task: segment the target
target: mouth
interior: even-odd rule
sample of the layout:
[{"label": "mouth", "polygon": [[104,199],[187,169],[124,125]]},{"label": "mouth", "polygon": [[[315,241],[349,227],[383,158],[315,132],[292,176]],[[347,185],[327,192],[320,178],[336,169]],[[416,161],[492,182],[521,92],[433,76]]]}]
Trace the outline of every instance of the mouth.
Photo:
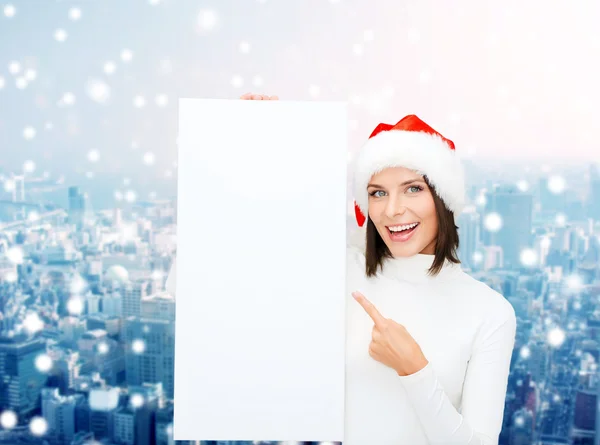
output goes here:
[{"label": "mouth", "polygon": [[403,225],[390,226],[386,226],[390,239],[395,242],[405,242],[409,240],[420,225],[420,223],[416,222]]}]

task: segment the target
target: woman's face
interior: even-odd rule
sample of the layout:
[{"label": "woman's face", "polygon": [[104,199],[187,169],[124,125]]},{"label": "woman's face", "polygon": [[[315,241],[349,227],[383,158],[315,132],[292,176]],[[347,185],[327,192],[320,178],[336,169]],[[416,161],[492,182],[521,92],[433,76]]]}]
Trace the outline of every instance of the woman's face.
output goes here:
[{"label": "woman's face", "polygon": [[390,167],[372,176],[367,190],[369,195],[368,208],[369,217],[374,224],[379,234],[394,257],[401,257],[412,256],[419,253],[428,254],[434,254],[435,244],[438,228],[436,208],[432,194],[422,176],[404,167]]}]

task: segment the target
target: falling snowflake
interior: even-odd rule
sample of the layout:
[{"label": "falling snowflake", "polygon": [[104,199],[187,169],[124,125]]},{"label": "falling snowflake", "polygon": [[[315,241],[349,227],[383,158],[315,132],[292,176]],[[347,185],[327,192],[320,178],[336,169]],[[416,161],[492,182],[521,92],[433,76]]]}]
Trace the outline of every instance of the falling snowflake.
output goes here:
[{"label": "falling snowflake", "polygon": [[518,416],[516,417],[515,418],[515,425],[518,426],[523,426],[525,422],[522,416]]},{"label": "falling snowflake", "polygon": [[562,329],[557,327],[552,329],[548,332],[547,338],[548,342],[551,346],[558,347],[562,345],[565,340],[565,333]]},{"label": "falling snowflake", "polygon": [[67,308],[68,312],[72,315],[79,315],[83,312],[84,306],[84,302],[82,298],[77,297],[73,297],[68,300],[67,304]]},{"label": "falling snowflake", "polygon": [[5,80],[1,75],[0,77],[0,90],[4,88],[5,84]]},{"label": "falling snowflake", "polygon": [[364,51],[364,45],[360,43],[355,43],[352,47],[352,51],[356,56],[360,56],[363,55]]},{"label": "falling snowflake", "polygon": [[566,187],[566,183],[565,179],[561,176],[557,175],[553,175],[548,179],[547,186],[549,191],[554,194],[559,194],[563,193]]},{"label": "falling snowflake", "polygon": [[23,324],[25,328],[30,334],[34,334],[40,331],[44,328],[44,323],[36,312],[30,312],[23,321]]},{"label": "falling snowflake", "polygon": [[28,84],[27,79],[23,76],[16,78],[15,84],[18,89],[24,89],[26,88]]},{"label": "falling snowflake", "polygon": [[67,32],[63,29],[58,29],[54,32],[54,36],[55,40],[61,43],[65,41],[66,40],[68,36]]},{"label": "falling snowflake", "polygon": [[250,53],[249,52],[251,47],[249,42],[245,41],[242,41],[239,46],[239,51],[244,54]]},{"label": "falling snowflake", "polygon": [[16,8],[11,4],[7,4],[4,8],[4,13],[5,17],[10,18],[14,17],[16,13]]},{"label": "falling snowflake", "polygon": [[10,192],[15,190],[16,188],[16,183],[14,180],[10,179],[6,179],[4,182],[4,189],[6,192]]},{"label": "falling snowflake", "polygon": [[148,152],[144,154],[143,161],[146,165],[150,165],[154,164],[155,160],[155,156],[153,153],[149,152]]},{"label": "falling snowflake", "polygon": [[29,212],[27,216],[27,220],[33,222],[34,222],[40,219],[40,213],[34,210],[30,212]]},{"label": "falling snowflake", "polygon": [[131,61],[133,57],[133,53],[131,50],[127,49],[123,49],[121,52],[120,56],[122,61],[127,63]]},{"label": "falling snowflake", "polygon": [[29,429],[32,435],[39,437],[45,435],[48,430],[48,424],[45,418],[38,416],[34,416],[31,420],[29,424]]},{"label": "falling snowflake", "polygon": [[23,165],[23,171],[26,173],[31,173],[35,171],[36,166],[34,162],[30,160],[26,161],[25,161]]},{"label": "falling snowflake", "polygon": [[24,139],[29,140],[33,139],[35,137],[36,133],[36,132],[35,128],[31,126],[27,126],[23,131],[23,135]]},{"label": "falling snowflake", "polygon": [[71,294],[79,295],[80,294],[84,291],[87,285],[87,283],[85,279],[80,275],[76,273],[71,280],[70,286],[70,290]]},{"label": "falling snowflake", "polygon": [[124,198],[123,193],[119,191],[118,190],[114,192],[114,194],[115,200],[120,201],[122,201]]},{"label": "falling snowflake", "polygon": [[8,259],[8,260],[15,264],[22,264],[24,260],[24,253],[22,249],[18,247],[12,247],[7,250],[6,255]]},{"label": "falling snowflake", "polygon": [[52,359],[46,354],[40,354],[36,357],[35,362],[35,366],[40,372],[45,373],[46,373],[52,369],[53,363]]},{"label": "falling snowflake", "polygon": [[566,215],[562,213],[558,213],[555,218],[555,222],[558,226],[562,227],[565,226],[567,219]]},{"label": "falling snowflake", "polygon": [[160,94],[155,97],[155,102],[157,106],[161,107],[165,107],[168,103],[168,96],[165,94]]},{"label": "falling snowflake", "polygon": [[21,70],[21,64],[17,61],[11,61],[10,63],[9,61],[8,69],[10,74],[14,75],[18,74]]},{"label": "falling snowflake", "polygon": [[27,69],[24,76],[27,81],[34,81],[37,77],[37,72],[33,69]]},{"label": "falling snowflake", "polygon": [[491,212],[486,215],[484,219],[484,226],[488,231],[493,232],[497,232],[503,227],[503,222],[502,218],[500,214],[496,212]]},{"label": "falling snowflake", "polygon": [[540,245],[543,249],[547,249],[551,246],[552,242],[550,238],[551,237],[545,236],[541,238]]},{"label": "falling snowflake", "polygon": [[17,281],[18,277],[15,271],[12,270],[10,271],[5,272],[4,276],[4,280],[9,283],[14,283]]},{"label": "falling snowflake", "polygon": [[77,21],[81,19],[82,14],[81,9],[74,7],[70,9],[68,13],[69,19],[73,21]]},{"label": "falling snowflake", "polygon": [[137,197],[137,194],[132,190],[128,190],[125,195],[125,199],[126,201],[131,203],[135,201]]},{"label": "falling snowflake", "polygon": [[482,253],[480,252],[474,252],[472,256],[472,259],[475,264],[481,263],[482,262],[484,257]]},{"label": "falling snowflake", "polygon": [[116,65],[114,62],[110,61],[109,61],[104,64],[103,69],[104,73],[108,75],[113,75],[116,70]]},{"label": "falling snowflake", "polygon": [[10,410],[6,409],[8,410],[4,410],[0,416],[0,427],[1,425],[3,429],[9,430],[13,428],[17,425],[18,421],[18,419],[17,415],[14,411]]},{"label": "falling snowflake", "polygon": [[522,250],[520,256],[520,260],[523,265],[527,267],[530,267],[535,266],[538,260],[537,254],[533,249],[527,248]]},{"label": "falling snowflake", "polygon": [[99,160],[100,156],[99,151],[94,149],[95,150],[91,150],[88,154],[88,160],[91,162],[96,162]]},{"label": "falling snowflake", "polygon": [[530,357],[531,353],[530,348],[527,346],[523,346],[520,350],[520,355],[523,359],[527,359]]},{"label": "falling snowflake", "polygon": [[262,77],[257,75],[258,76],[254,76],[252,81],[253,85],[254,86],[259,88],[263,86],[264,82],[263,78]]},{"label": "falling snowflake", "polygon": [[133,103],[136,108],[142,108],[146,105],[146,101],[144,97],[140,95],[139,95],[134,98]]},{"label": "falling snowflake", "polygon": [[144,404],[144,399],[143,395],[139,394],[135,394],[131,395],[130,400],[131,406],[135,409],[142,407]]},{"label": "falling snowflake", "polygon": [[141,354],[145,351],[146,347],[145,343],[142,339],[137,339],[132,342],[132,348],[133,352],[137,354]]},{"label": "falling snowflake", "polygon": [[576,274],[572,274],[566,278],[566,283],[568,288],[574,290],[582,289],[583,283],[582,277]]},{"label": "falling snowflake", "polygon": [[74,94],[70,92],[66,92],[59,101],[58,104],[60,106],[70,106],[75,104],[76,99]]},{"label": "falling snowflake", "polygon": [[104,354],[108,353],[109,349],[109,345],[105,342],[103,342],[98,344],[98,353],[100,354]]},{"label": "falling snowflake", "polygon": [[198,15],[198,25],[202,31],[209,31],[215,28],[217,24],[218,20],[216,12],[212,10],[202,10]]},{"label": "falling snowflake", "polygon": [[90,79],[86,84],[86,94],[94,101],[98,103],[106,103],[110,97],[110,87],[104,81],[97,79]]},{"label": "falling snowflake", "polygon": [[529,183],[525,180],[519,180],[516,185],[517,185],[517,187],[520,191],[525,192],[529,190]]}]

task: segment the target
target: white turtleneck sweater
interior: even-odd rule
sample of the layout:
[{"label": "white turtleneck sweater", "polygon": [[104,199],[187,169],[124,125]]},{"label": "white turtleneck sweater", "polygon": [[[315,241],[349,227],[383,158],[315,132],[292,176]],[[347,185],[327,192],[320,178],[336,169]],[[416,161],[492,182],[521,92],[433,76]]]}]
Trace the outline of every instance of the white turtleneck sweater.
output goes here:
[{"label": "white turtleneck sweater", "polygon": [[[374,278],[365,278],[364,233],[357,231],[350,237],[347,252],[346,369],[345,438],[342,445],[497,445],[502,422],[511,354],[514,346],[516,330],[515,310],[503,296],[463,272],[459,265],[447,264],[437,277],[426,276],[435,256],[421,254],[407,258],[386,259],[382,273]],[[372,334],[373,322],[360,305],[349,294],[355,290],[362,292],[384,316],[404,325],[420,346],[429,363],[422,370],[407,376],[400,376],[393,370],[370,357],[368,349]],[[167,282],[167,289],[174,294],[176,285],[176,265],[174,261]]]},{"label": "white turtleneck sweater", "polygon": [[410,375],[400,376],[392,369],[374,360],[368,353],[374,323],[360,304],[349,296],[347,304],[345,439],[342,445],[423,445],[427,444],[486,445],[497,444],[502,422],[511,356],[515,341],[516,319],[513,307],[502,295],[463,272],[460,266],[448,262],[437,277],[429,277],[427,272],[435,256],[420,254],[412,257],[385,259],[383,272],[372,278],[365,278],[364,244],[354,234],[347,251],[347,278],[348,294],[355,290],[360,291],[374,304],[382,315],[403,325],[420,346],[429,363],[422,369]]}]

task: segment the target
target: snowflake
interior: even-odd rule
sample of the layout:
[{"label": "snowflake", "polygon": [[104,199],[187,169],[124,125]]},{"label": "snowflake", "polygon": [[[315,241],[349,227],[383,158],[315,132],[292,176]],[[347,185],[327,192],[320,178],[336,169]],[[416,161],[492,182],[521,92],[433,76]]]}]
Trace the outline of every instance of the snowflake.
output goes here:
[{"label": "snowflake", "polygon": [[498,232],[502,228],[503,224],[503,220],[500,214],[496,212],[489,212],[485,217],[484,222],[484,226],[488,231],[493,232]]},{"label": "snowflake", "polygon": [[41,354],[36,357],[35,362],[35,366],[40,372],[45,373],[51,370],[53,365],[53,362],[51,358],[46,354]]},{"label": "snowflake", "polygon": [[547,338],[548,343],[552,346],[555,347],[560,347],[563,343],[565,340],[565,333],[562,329],[557,327],[549,331]]},{"label": "snowflake", "polygon": [[48,424],[45,418],[38,416],[34,416],[31,420],[29,424],[29,429],[32,435],[39,437],[45,435],[48,430]]},{"label": "snowflake", "polygon": [[67,32],[63,29],[57,29],[54,33],[54,37],[56,41],[61,43],[65,41],[66,40],[68,36]]},{"label": "snowflake", "polygon": [[548,179],[548,181],[547,186],[549,191],[554,194],[559,194],[563,193],[566,187],[566,183],[565,179],[561,176],[557,175],[554,175]]},{"label": "snowflake", "polygon": [[8,410],[4,410],[0,416],[0,426],[5,429],[9,430],[13,428],[17,425],[18,421],[18,419],[17,415],[14,411],[10,410],[6,409]]},{"label": "snowflake", "polygon": [[81,9],[74,7],[70,9],[68,15],[70,20],[75,21],[77,21],[81,19],[82,14]]}]

